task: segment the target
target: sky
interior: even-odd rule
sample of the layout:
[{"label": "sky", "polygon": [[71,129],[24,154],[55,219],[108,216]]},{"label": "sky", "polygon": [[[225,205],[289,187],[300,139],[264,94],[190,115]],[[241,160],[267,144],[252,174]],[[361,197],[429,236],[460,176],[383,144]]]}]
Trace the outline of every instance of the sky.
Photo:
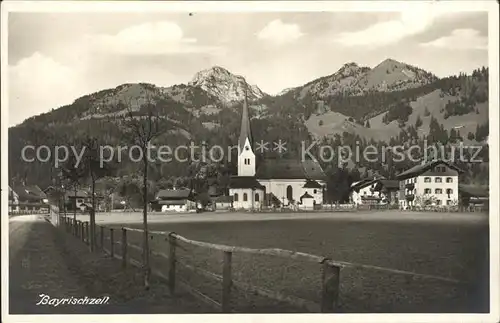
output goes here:
[{"label": "sky", "polygon": [[385,59],[390,58],[422,68],[440,77],[466,72],[488,64],[488,17],[486,12],[462,12],[448,13],[423,7],[399,12],[286,12],[222,13],[211,12],[191,13],[90,13],[10,12],[8,18],[8,70],[9,126],[17,125],[27,118],[73,102],[78,97],[125,83],[142,82],[165,86],[189,82],[196,72],[217,65],[242,76],[268,94],[275,94],[286,88],[297,86],[319,77],[335,73],[344,63],[355,62],[362,66],[374,67]]}]

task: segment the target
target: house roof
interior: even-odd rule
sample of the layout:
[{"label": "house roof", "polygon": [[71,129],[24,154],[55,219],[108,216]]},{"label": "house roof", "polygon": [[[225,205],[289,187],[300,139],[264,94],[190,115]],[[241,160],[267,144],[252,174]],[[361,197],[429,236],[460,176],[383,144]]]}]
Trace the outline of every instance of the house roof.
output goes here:
[{"label": "house roof", "polygon": [[185,199],[191,196],[192,195],[190,190],[188,189],[181,189],[177,190],[171,189],[163,189],[165,190],[161,190],[158,192],[156,197],[159,199],[164,199],[162,200],[169,199],[173,199],[171,200],[178,199]]},{"label": "house roof", "polygon": [[300,198],[300,199],[311,198],[315,198],[312,196],[307,192],[303,194]]},{"label": "house roof", "polygon": [[461,194],[470,196],[475,197],[484,197],[488,198],[489,196],[488,188],[479,186],[469,185],[459,184],[459,191]]},{"label": "house roof", "polygon": [[76,196],[76,198],[86,198],[90,196],[90,194],[86,191],[82,189],[78,189],[76,192],[76,195],[74,191],[70,189],[66,191],[66,198],[75,198],[75,194]]},{"label": "house roof", "polygon": [[376,181],[382,186],[388,189],[399,189],[399,181],[397,180],[390,180],[384,179],[380,179]]},{"label": "house roof", "polygon": [[266,193],[265,196],[265,200],[270,202],[274,204],[281,204],[281,202],[279,198],[274,194],[272,192],[270,193]]},{"label": "house roof", "polygon": [[258,164],[256,177],[260,179],[298,179],[321,180],[326,180],[326,176],[320,165],[316,161],[310,160],[306,160],[302,161],[293,159],[266,159]]},{"label": "house roof", "polygon": [[13,188],[13,191],[18,195],[18,199],[21,201],[37,201],[42,200],[47,198],[47,195],[36,185],[18,185]]},{"label": "house roof", "polygon": [[259,183],[256,179],[257,178],[249,176],[247,177],[239,176],[235,176],[230,178],[230,187],[233,188],[255,188],[262,189],[265,187]]},{"label": "house roof", "polygon": [[399,180],[415,177],[423,173],[437,165],[442,164],[443,164],[455,170],[460,173],[464,171],[452,164],[439,159],[438,160],[434,160],[426,163],[424,164],[420,164],[413,167],[408,170],[403,172],[396,176]]},{"label": "house roof", "polygon": [[375,183],[377,181],[373,179],[365,179],[360,181],[359,181],[352,184],[351,185],[350,189],[353,190],[358,191],[363,188],[371,185]]},{"label": "house roof", "polygon": [[305,188],[314,188],[321,189],[322,187],[317,181],[313,180],[307,180],[304,186],[302,187]]}]

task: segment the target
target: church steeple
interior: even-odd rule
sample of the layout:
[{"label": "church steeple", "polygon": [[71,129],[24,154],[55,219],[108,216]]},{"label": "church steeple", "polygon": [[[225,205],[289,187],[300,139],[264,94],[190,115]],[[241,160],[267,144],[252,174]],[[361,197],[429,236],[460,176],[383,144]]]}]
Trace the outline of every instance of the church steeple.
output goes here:
[{"label": "church steeple", "polygon": [[240,155],[244,149],[245,143],[248,138],[248,140],[250,146],[250,150],[252,150],[252,145],[253,143],[251,133],[250,121],[248,109],[247,96],[247,92],[245,87],[244,101],[243,104],[242,117],[240,133],[239,141],[238,146]]},{"label": "church steeple", "polygon": [[245,93],[243,105],[241,127],[239,140],[238,145],[238,176],[255,176],[256,170],[255,159],[255,155],[252,148],[252,144],[253,142],[251,132],[249,113],[248,108],[246,88],[245,89]]}]

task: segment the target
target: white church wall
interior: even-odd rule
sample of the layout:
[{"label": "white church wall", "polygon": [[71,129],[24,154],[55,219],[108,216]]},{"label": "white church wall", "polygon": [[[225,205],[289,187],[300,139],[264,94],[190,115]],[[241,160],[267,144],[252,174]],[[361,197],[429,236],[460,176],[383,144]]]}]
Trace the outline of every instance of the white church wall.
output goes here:
[{"label": "white church wall", "polygon": [[284,199],[284,205],[288,205],[287,192],[288,185],[292,187],[292,197],[296,202],[300,201],[300,197],[307,191],[303,187],[305,183],[305,179],[270,179],[268,180],[259,180],[260,184],[266,187],[266,193],[273,193],[282,203]]},{"label": "white church wall", "polygon": [[[254,190],[250,189],[234,188],[229,189],[229,193],[233,198],[233,209],[253,209],[260,209],[261,207],[261,203],[264,198],[264,191],[259,189]],[[246,201],[244,201],[244,197],[245,193],[247,197]],[[257,202],[256,194],[260,195]]]}]

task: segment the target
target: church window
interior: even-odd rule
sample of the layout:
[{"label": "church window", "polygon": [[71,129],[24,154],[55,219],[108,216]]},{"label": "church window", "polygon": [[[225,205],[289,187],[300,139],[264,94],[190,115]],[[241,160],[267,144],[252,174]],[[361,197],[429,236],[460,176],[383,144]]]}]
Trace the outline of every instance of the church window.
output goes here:
[{"label": "church window", "polygon": [[314,192],[315,195],[317,193],[317,189],[314,189],[313,193]]},{"label": "church window", "polygon": [[236,192],[234,195],[234,201],[238,201],[238,195]]},{"label": "church window", "polygon": [[287,188],[287,199],[289,200],[293,200],[293,189],[291,185],[288,185]]},{"label": "church window", "polygon": [[248,199],[247,193],[244,193],[243,196],[243,201],[247,201]]},{"label": "church window", "polygon": [[255,201],[258,202],[259,202],[260,199],[259,194],[260,193],[255,193]]}]

